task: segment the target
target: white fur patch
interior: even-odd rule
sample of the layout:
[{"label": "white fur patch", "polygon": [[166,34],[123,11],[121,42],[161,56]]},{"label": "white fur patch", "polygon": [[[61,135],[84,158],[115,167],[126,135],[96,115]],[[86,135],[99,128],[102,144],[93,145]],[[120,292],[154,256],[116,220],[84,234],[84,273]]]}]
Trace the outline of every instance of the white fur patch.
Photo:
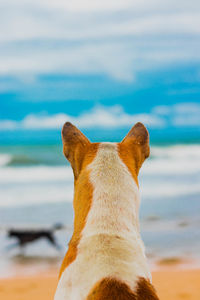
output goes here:
[{"label": "white fur patch", "polygon": [[128,284],[130,288],[134,290],[138,277],[143,277],[151,279],[149,270],[146,261],[143,244],[140,237],[138,219],[139,197],[138,187],[128,169],[118,155],[117,145],[113,143],[102,143],[93,162],[88,167],[90,170],[90,180],[94,188],[92,205],[88,215],[86,223],[78,248],[78,254],[76,258],[63,273],[59,282],[55,297],[55,300],[81,300],[86,298],[92,288],[97,282],[106,277],[113,277],[122,281]]}]

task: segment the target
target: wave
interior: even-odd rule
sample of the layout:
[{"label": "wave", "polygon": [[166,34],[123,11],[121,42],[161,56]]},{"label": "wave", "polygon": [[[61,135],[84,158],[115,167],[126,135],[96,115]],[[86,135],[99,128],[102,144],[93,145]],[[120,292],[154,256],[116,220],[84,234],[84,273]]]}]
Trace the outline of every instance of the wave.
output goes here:
[{"label": "wave", "polygon": [[6,166],[7,165],[11,162],[12,158],[12,156],[8,154],[0,154],[0,168],[2,166]]},{"label": "wave", "polygon": [[151,147],[151,156],[157,158],[176,158],[181,159],[188,158],[193,160],[196,159],[200,159],[200,145],[196,144],[186,145],[179,144],[179,145],[170,146],[166,147]]},{"label": "wave", "polygon": [[[34,149],[30,146],[20,146],[20,151],[18,148],[16,154],[13,150],[13,146],[9,148],[9,153],[0,153],[0,167],[7,166],[21,166],[48,165],[54,166],[59,165],[65,165],[66,161],[61,151],[61,146],[46,146],[48,145],[41,146],[41,145]],[[151,147],[151,154],[150,159],[145,164],[145,165],[150,163],[151,159],[155,169],[156,170],[160,169],[156,166],[158,165],[165,168],[165,164],[175,163],[175,165],[180,163],[183,165],[188,164],[196,165],[200,160],[200,145],[198,144],[183,145],[179,145],[158,147],[154,146]]]},{"label": "wave", "polygon": [[[64,202],[71,202],[73,198],[73,173],[71,168],[68,164],[62,165],[32,165],[26,160],[27,165],[23,165],[17,166],[12,164],[15,155],[1,154],[0,157],[1,166],[0,171],[0,190],[1,188],[0,206],[9,206]],[[162,199],[186,196],[190,198],[194,195],[200,195],[200,145],[178,145],[180,146],[160,147],[152,147],[151,153],[151,158],[145,162],[141,169],[139,177],[141,196],[147,199]],[[46,155],[47,147],[43,151]],[[38,160],[42,161],[41,156]],[[52,149],[48,151],[56,151]],[[54,156],[51,153],[50,157]]]},{"label": "wave", "polygon": [[70,167],[59,167],[37,166],[31,167],[22,167],[18,168],[14,167],[6,167],[1,169],[0,176],[0,187],[1,193],[0,202],[0,206],[7,207],[17,206],[22,205],[27,205],[47,203],[65,202],[66,201],[71,202],[73,198],[73,173]]},{"label": "wave", "polygon": [[28,166],[51,165],[63,165],[66,161],[66,160],[61,152],[62,146],[60,145],[46,145],[26,146],[19,145],[21,146],[14,146],[16,147],[10,146],[4,147],[0,147],[0,167],[10,166],[13,167],[13,166],[18,167],[24,166],[24,167]]},{"label": "wave", "polygon": [[184,196],[189,196],[200,195],[200,187],[199,182],[195,182],[191,184],[187,184],[184,182],[178,182],[174,180],[174,177],[172,180],[167,182],[163,180],[162,183],[160,179],[160,181],[153,184],[152,182],[148,184],[148,182],[143,182],[140,186],[141,195],[147,199],[159,199],[174,198]]},{"label": "wave", "polygon": [[6,154],[0,154],[0,167],[5,166],[13,166],[34,165],[41,164],[44,162],[41,160],[32,158],[26,155],[20,154],[22,155]]},{"label": "wave", "polygon": [[181,175],[185,174],[186,175],[200,173],[200,145],[175,145],[177,146],[161,147],[151,147],[151,159],[146,161],[141,171],[145,174],[155,174],[160,175],[158,174],[169,175]]},{"label": "wave", "polygon": [[28,165],[26,166],[31,165],[38,165],[43,163],[43,161],[38,159],[32,158],[25,155],[13,155],[12,157],[11,155],[10,161],[6,164],[9,166],[19,166]]},{"label": "wave", "polygon": [[[30,167],[14,168],[8,167],[3,169],[3,172],[0,172],[0,187],[1,193],[0,202],[0,206],[8,206],[29,205],[47,203],[72,202],[73,196],[73,174],[70,167],[51,167],[41,166],[39,167]],[[167,198],[179,198],[183,196],[187,196],[189,200],[193,196],[200,195],[200,187],[199,183],[200,179],[200,172],[195,175],[191,173],[186,175],[181,171],[178,176],[171,171],[170,176],[166,177],[166,173],[157,173],[155,176],[155,171],[153,168],[151,173],[147,173],[144,169],[141,173],[139,180],[140,186],[141,197],[145,199],[164,200]]]},{"label": "wave", "polygon": [[0,183],[7,184],[16,184],[25,183],[23,184],[29,183],[33,184],[36,183],[53,182],[51,181],[58,182],[65,182],[73,180],[73,175],[72,171],[70,167],[60,167],[40,166],[35,166],[31,167],[19,167],[21,168],[9,167],[3,168],[0,173]]}]

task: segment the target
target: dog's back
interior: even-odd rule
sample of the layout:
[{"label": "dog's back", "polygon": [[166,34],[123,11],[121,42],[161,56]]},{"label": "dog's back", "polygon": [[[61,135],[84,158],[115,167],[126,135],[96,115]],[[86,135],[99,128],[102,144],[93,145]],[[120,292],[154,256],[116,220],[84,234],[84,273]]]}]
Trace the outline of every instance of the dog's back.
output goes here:
[{"label": "dog's back", "polygon": [[64,152],[71,164],[74,172],[75,182],[74,208],[75,212],[74,231],[69,247],[61,268],[60,277],[55,300],[108,299],[135,299],[139,300],[146,299],[153,300],[158,299],[151,284],[151,278],[145,256],[143,244],[139,232],[139,222],[138,218],[139,198],[137,176],[144,159],[149,155],[148,134],[143,124],[137,124],[121,143],[98,143],[91,144],[85,136],[75,127],[67,122],[63,128],[63,136]]}]

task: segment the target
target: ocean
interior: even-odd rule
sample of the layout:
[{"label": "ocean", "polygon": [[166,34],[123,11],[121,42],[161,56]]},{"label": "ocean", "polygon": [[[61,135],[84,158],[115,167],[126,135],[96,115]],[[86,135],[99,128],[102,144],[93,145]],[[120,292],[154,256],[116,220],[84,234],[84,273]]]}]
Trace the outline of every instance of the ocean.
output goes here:
[{"label": "ocean", "polygon": [[[73,194],[73,174],[70,166],[62,154],[62,146],[60,136],[60,131],[23,131],[2,133],[0,140],[0,259],[0,276],[10,276],[20,272],[22,273],[58,266],[67,248],[67,244],[72,233],[73,223],[73,210],[72,206]],[[170,135],[165,139],[160,135],[153,134],[151,142],[151,156],[142,166],[139,177],[141,200],[140,214],[141,226],[141,232],[146,248],[146,252],[153,267],[164,260],[183,260],[195,266],[200,262],[200,143],[190,136],[190,140],[179,137],[170,139]],[[62,230],[54,232],[61,248],[60,252],[43,239],[28,245],[22,252],[14,240],[8,237],[8,230],[12,228],[51,228],[58,223],[64,226]],[[92,141],[102,141],[106,136],[106,141],[120,141],[123,137],[125,130],[106,131],[102,132],[93,130],[88,133]]]}]

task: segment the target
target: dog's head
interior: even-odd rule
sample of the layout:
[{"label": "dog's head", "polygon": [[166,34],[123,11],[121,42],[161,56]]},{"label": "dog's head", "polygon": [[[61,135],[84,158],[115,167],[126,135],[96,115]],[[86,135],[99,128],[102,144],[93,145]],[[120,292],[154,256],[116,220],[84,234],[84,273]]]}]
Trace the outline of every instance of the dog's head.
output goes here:
[{"label": "dog's head", "polygon": [[[72,167],[74,175],[75,183],[80,174],[95,157],[97,153],[99,147],[101,143],[91,143],[85,135],[77,128],[69,122],[64,124],[62,131],[63,149],[64,154],[70,163]],[[149,135],[147,130],[142,123],[136,123],[132,128],[126,136],[121,142],[116,144],[118,151],[118,155],[128,168],[136,182],[138,174],[144,160],[148,157],[150,152],[149,143]]]}]

